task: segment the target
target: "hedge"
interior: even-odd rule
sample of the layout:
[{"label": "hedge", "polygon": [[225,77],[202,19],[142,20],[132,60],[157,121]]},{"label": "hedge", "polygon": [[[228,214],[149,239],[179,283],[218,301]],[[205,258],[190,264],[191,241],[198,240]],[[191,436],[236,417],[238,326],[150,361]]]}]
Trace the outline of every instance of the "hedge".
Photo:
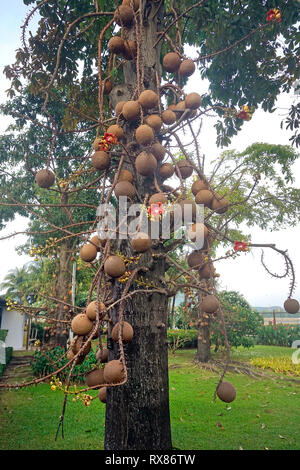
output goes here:
[{"label": "hedge", "polygon": [[177,340],[179,340],[183,343],[178,347],[181,348],[197,348],[197,344],[198,332],[197,330],[187,329],[176,329],[172,330],[170,328],[167,332],[167,339],[170,346],[172,347]]},{"label": "hedge", "polygon": [[6,342],[5,341],[6,337],[8,333],[8,330],[0,329],[0,341]]},{"label": "hedge", "polygon": [[[10,361],[12,357],[13,352],[13,348],[11,347],[6,347],[6,363],[4,364],[0,364],[0,377],[1,377],[6,366]],[[1,331],[3,331],[2,329]]]}]

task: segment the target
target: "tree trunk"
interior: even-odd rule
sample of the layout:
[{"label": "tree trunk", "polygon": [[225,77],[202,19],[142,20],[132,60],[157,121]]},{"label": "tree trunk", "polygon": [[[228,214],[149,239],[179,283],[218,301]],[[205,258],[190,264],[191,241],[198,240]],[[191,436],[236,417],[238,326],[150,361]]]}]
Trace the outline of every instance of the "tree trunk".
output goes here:
[{"label": "tree trunk", "polygon": [[[55,320],[66,320],[70,317],[69,313],[70,307],[66,304],[71,304],[70,286],[71,278],[71,249],[67,241],[63,241],[60,246],[57,275],[56,281],[55,296],[59,301],[55,310]],[[66,346],[68,335],[64,333],[68,328],[66,324],[57,322],[55,325],[55,334],[52,341],[54,345],[59,345],[66,348]]]},{"label": "tree trunk", "polygon": [[[210,345],[211,347],[210,336],[210,320],[209,315],[201,311],[200,304],[202,299],[202,295],[203,294],[199,293],[198,298],[199,303],[198,320],[198,333],[197,348],[197,352],[194,358],[200,362],[204,363],[208,362],[211,358],[211,352]],[[206,282],[206,287],[208,286],[208,282]]]},{"label": "tree trunk", "polygon": [[[142,293],[132,297],[126,304],[124,320],[128,321],[134,329],[134,340],[125,347],[126,363],[128,371],[128,382],[120,387],[112,387],[107,389],[105,440],[105,450],[171,450],[171,437],[169,405],[167,329],[168,321],[168,296],[162,293],[146,294]],[[153,16],[158,4],[148,1],[142,3],[143,12],[142,57],[144,68],[144,88],[156,90],[156,71],[160,75],[160,47],[152,48],[158,36],[157,32],[161,27],[159,23],[162,17],[162,7],[154,18]],[[166,269],[164,258],[155,258],[148,252],[142,255],[139,264],[149,268],[148,273],[141,273],[143,282],[164,288],[163,280]],[[118,85],[111,93],[111,102],[114,107],[117,101],[129,99],[136,87],[137,78],[135,61],[130,61],[124,67],[125,85]],[[156,192],[152,178],[144,178],[138,175],[134,183],[142,200],[147,192],[150,195]],[[118,246],[121,252],[129,258],[133,254],[130,242],[123,240]],[[113,300],[120,299],[124,286],[116,281],[112,281]],[[109,344],[112,348],[108,360],[119,358],[118,345],[111,342],[109,334]],[[129,124],[124,125],[127,143],[134,140],[134,130]],[[119,310],[117,308],[111,312],[111,321],[109,332],[119,318]],[[161,253],[163,249],[162,243],[152,248],[153,253]]]},{"label": "tree trunk", "polygon": [[195,357],[195,359],[199,361],[204,363],[208,362],[211,358],[211,352],[210,345],[211,347],[210,338],[210,329],[209,324],[207,325],[202,325],[204,326],[199,325],[198,335],[197,348],[197,353]]}]

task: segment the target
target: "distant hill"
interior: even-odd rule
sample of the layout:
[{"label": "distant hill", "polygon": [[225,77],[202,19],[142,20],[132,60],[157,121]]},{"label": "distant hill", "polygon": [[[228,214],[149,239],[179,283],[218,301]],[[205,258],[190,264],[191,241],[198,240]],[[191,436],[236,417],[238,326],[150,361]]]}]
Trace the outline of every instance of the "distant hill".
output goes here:
[{"label": "distant hill", "polygon": [[270,307],[252,307],[254,310],[260,313],[264,312],[268,313],[272,313],[274,310],[277,313],[284,313],[285,311],[284,309],[278,306],[272,306]]}]

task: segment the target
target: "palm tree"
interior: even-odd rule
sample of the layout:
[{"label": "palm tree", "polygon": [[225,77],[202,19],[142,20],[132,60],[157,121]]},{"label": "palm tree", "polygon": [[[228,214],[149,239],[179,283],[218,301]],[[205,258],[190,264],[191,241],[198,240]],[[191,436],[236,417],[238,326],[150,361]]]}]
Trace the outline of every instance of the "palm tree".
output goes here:
[{"label": "palm tree", "polygon": [[17,301],[19,303],[33,303],[32,295],[30,292],[38,271],[40,270],[39,267],[30,264],[29,266],[25,265],[23,267],[10,270],[6,276],[5,275],[4,281],[0,284],[0,288],[5,291],[5,296],[9,296],[13,301]]}]

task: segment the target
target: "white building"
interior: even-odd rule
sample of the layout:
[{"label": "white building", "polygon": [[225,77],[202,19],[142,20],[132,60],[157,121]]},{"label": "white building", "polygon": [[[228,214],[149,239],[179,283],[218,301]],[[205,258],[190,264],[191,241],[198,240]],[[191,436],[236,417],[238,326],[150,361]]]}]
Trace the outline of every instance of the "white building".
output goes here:
[{"label": "white building", "polygon": [[5,347],[13,347],[14,350],[20,350],[25,349],[26,345],[26,333],[25,329],[26,325],[26,320],[25,315],[17,311],[13,310],[8,311],[6,305],[6,301],[0,296],[0,329],[5,330],[9,330],[5,340]]}]

